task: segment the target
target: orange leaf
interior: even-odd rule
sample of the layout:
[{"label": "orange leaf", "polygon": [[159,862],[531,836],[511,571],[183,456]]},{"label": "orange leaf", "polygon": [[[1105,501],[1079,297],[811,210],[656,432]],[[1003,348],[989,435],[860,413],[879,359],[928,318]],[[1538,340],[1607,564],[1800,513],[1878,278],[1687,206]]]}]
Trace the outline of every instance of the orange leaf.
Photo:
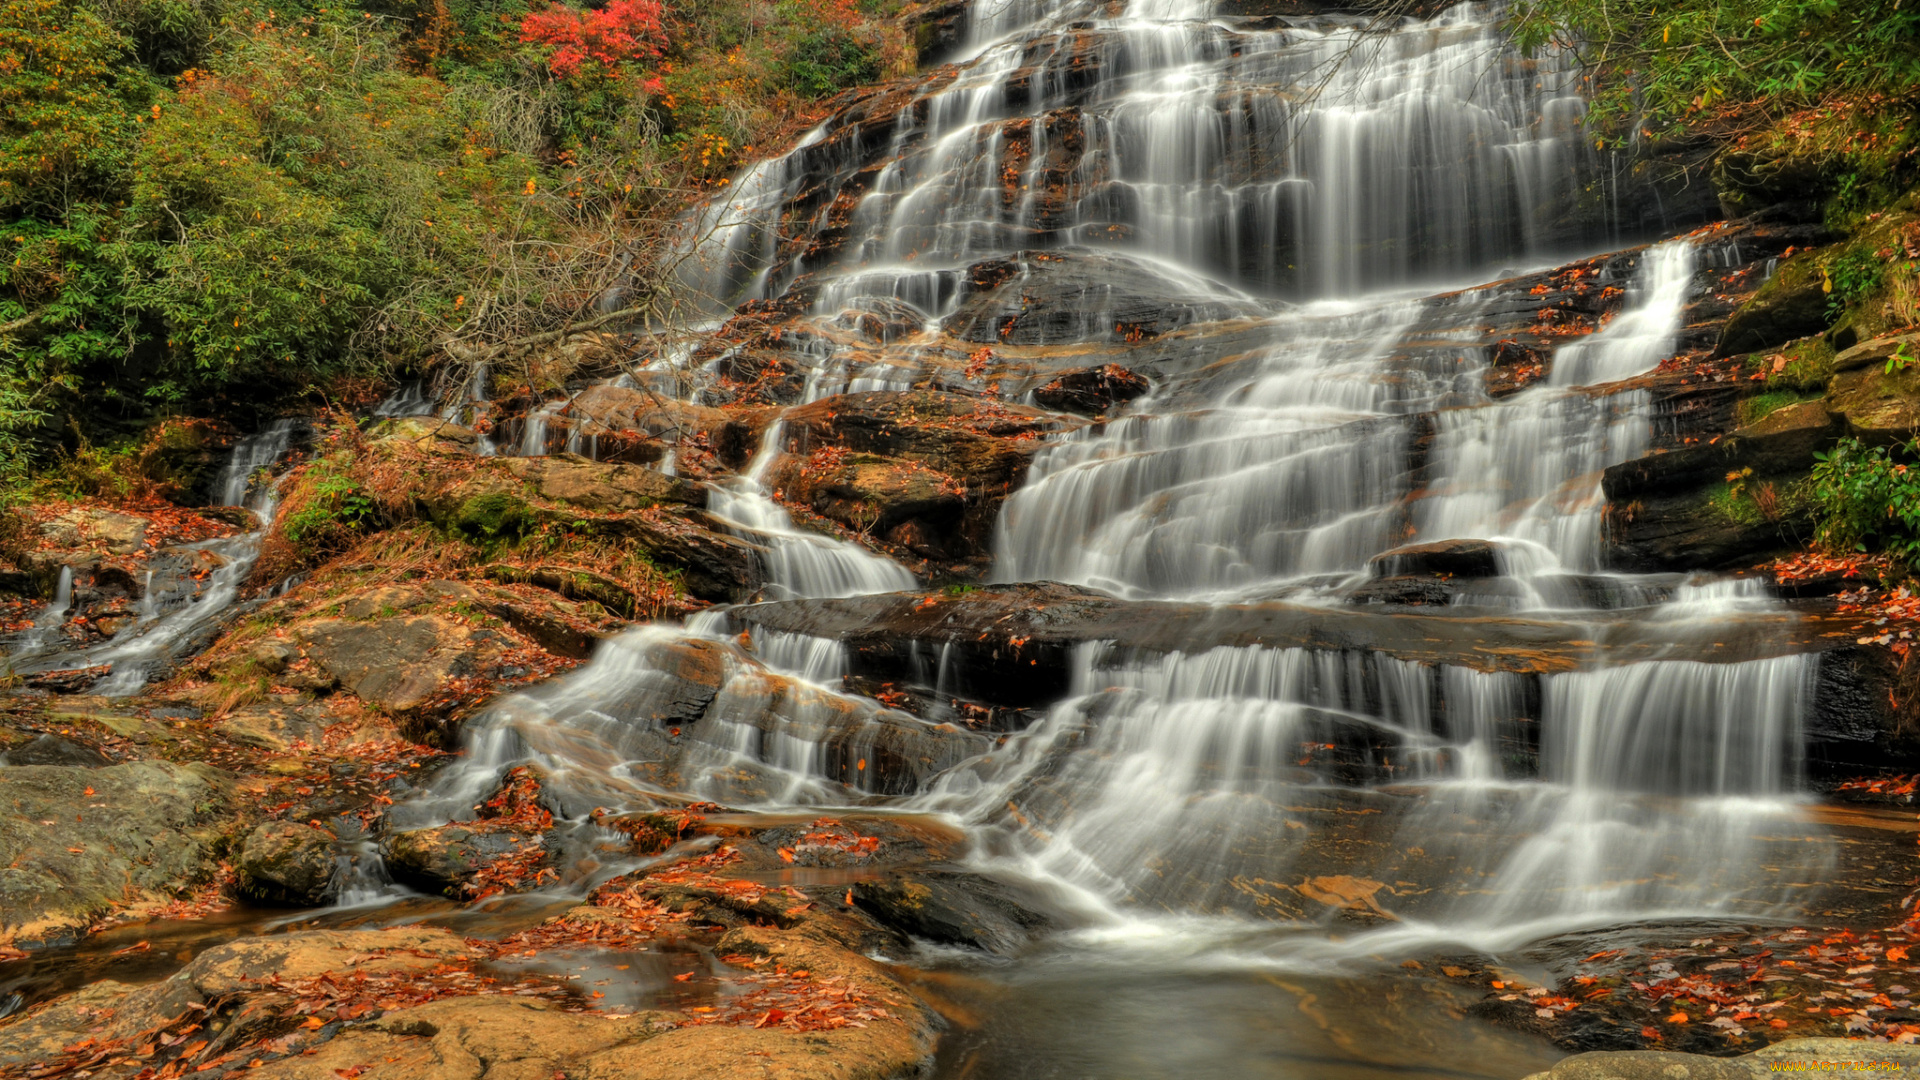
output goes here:
[{"label": "orange leaf", "polygon": [[681,982],[685,982],[690,980],[694,973],[692,972],[685,973],[674,976],[674,981]]},{"label": "orange leaf", "polygon": [[1894,962],[1900,962],[1905,960],[1908,955],[1908,948],[1904,946],[1896,946],[1886,950],[1885,956],[1887,960]]},{"label": "orange leaf", "polygon": [[84,795],[88,796],[92,796],[96,794],[95,788],[89,786],[84,789]]},{"label": "orange leaf", "polygon": [[791,848],[782,847],[777,850],[779,855],[786,863],[794,863],[796,856]]},{"label": "orange leaf", "polygon": [[1689,1022],[1690,1018],[1686,1013],[1677,1011],[1666,1018],[1666,1022],[1670,1024],[1685,1024]]}]

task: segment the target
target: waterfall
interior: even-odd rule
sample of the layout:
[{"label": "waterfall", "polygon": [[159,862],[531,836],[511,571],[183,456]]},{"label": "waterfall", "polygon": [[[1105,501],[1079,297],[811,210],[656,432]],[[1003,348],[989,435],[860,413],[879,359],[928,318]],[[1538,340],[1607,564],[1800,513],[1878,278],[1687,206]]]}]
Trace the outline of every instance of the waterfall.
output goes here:
[{"label": "waterfall", "polygon": [[[1232,962],[1304,967],[1444,942],[1497,952],[1570,929],[1667,916],[1779,917],[1829,870],[1834,851],[1799,811],[1803,728],[1818,669],[1757,584],[1608,571],[1601,527],[1603,470],[1651,450],[1653,395],[1634,381],[1675,352],[1702,255],[1684,238],[1622,253],[1595,282],[1621,302],[1592,334],[1559,336],[1545,381],[1496,400],[1489,326],[1512,314],[1516,275],[1612,238],[1617,224],[1581,201],[1604,176],[1581,134],[1585,111],[1571,55],[1510,51],[1495,7],[1459,3],[1433,19],[1227,18],[1192,0],[976,0],[962,61],[909,91],[877,93],[741,175],[688,222],[680,284],[717,320],[746,300],[803,302],[802,329],[880,320],[858,348],[827,332],[782,339],[806,399],[919,385],[933,363],[989,345],[1042,372],[1112,358],[1152,376],[1149,394],[1042,447],[995,525],[994,579],[1078,583],[1121,598],[1237,605],[1346,605],[1383,555],[1412,543],[1472,542],[1492,549],[1496,573],[1454,583],[1453,606],[1395,612],[1393,619],[1478,619],[1501,607],[1570,644],[1554,654],[1415,664],[1348,641],[1303,649],[1249,645],[1150,652],[1094,640],[1074,647],[1071,693],[999,743],[837,691],[864,653],[846,642],[760,629],[750,608],[627,632],[566,678],[500,701],[468,725],[469,755],[393,816],[403,829],[459,818],[515,763],[535,763],[559,806],[556,828],[592,839],[591,807],[637,808],[687,796],[758,808],[883,805],[945,816],[970,831],[972,869],[1028,884],[1083,920],[1084,941],[1175,940],[1232,951]],[[708,509],[761,548],[767,599],[839,598],[914,588],[910,573],[858,546],[802,530],[770,489],[787,430],[774,421],[748,474],[714,486]],[[965,685],[965,648],[936,639],[903,645],[919,691]],[[1383,927],[1336,940],[1316,880],[1361,884]],[[1702,662],[1732,623],[1742,646]],[[1127,321],[1179,314],[1150,333]]]},{"label": "waterfall", "polygon": [[836,597],[913,589],[916,579],[900,565],[851,543],[796,528],[789,513],[767,491],[764,481],[782,452],[783,421],[776,420],[767,430],[750,472],[726,485],[715,487],[710,495],[709,510],[718,517],[739,527],[742,536],[763,546],[762,566],[769,598]]},{"label": "waterfall", "polygon": [[[257,558],[265,530],[272,520],[279,501],[271,483],[258,482],[259,475],[287,452],[302,423],[297,420],[278,420],[258,433],[236,441],[228,462],[216,479],[215,491],[222,505],[247,507],[260,523],[260,529],[231,537],[181,546],[181,552],[202,552],[213,568],[203,583],[188,576],[169,581],[166,589],[156,589],[155,577],[149,572],[136,621],[106,642],[87,649],[39,656],[27,670],[37,671],[110,665],[111,671],[92,687],[91,693],[120,698],[136,694],[182,652],[205,641],[236,602]],[[62,571],[63,595],[71,597],[71,573]],[[30,655],[24,649],[10,661],[17,667]]]}]

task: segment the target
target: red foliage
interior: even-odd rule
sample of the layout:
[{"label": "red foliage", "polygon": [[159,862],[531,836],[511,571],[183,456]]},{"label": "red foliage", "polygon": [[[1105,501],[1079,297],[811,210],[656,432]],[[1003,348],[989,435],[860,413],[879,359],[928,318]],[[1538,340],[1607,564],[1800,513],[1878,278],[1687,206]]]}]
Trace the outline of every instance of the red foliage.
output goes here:
[{"label": "red foliage", "polygon": [[[657,0],[612,0],[604,8],[580,12],[559,3],[527,15],[521,23],[521,41],[554,48],[548,64],[555,75],[565,78],[577,74],[590,60],[611,77],[620,77],[626,64],[660,57],[665,41],[661,3]],[[658,93],[662,86],[658,77],[648,77],[642,85],[648,93]]]}]

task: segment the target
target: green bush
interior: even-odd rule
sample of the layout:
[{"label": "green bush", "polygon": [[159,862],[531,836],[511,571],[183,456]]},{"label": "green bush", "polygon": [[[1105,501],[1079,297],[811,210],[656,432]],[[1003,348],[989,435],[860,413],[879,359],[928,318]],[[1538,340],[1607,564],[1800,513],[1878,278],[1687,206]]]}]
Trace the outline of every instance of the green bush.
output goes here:
[{"label": "green bush", "polygon": [[1920,87],[1920,5],[1908,0],[1729,0],[1676,3],[1659,0],[1522,0],[1509,9],[1517,42],[1526,49],[1553,42],[1575,50],[1598,79],[1593,113],[1625,140],[1715,118],[1728,107],[1765,102],[1790,109],[1816,104],[1834,93],[1899,95]]},{"label": "green bush", "polygon": [[837,26],[824,26],[798,39],[792,44],[785,61],[785,74],[797,91],[809,97],[823,97],[847,88],[876,81],[881,73],[880,61],[874,49],[845,29]]},{"label": "green bush", "polygon": [[[1866,447],[1856,438],[1846,438],[1831,451],[1817,454],[1809,489],[1818,519],[1816,539],[1832,551],[1883,551],[1911,566],[1920,566],[1920,473],[1882,446]],[[1920,439],[1901,447],[1901,454],[1910,459],[1920,456]]]}]

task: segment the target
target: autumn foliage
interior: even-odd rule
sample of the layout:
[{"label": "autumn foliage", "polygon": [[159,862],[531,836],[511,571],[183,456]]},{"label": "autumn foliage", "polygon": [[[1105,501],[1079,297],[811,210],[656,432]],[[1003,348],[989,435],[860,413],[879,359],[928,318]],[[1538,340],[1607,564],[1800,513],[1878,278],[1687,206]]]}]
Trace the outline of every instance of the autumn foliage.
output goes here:
[{"label": "autumn foliage", "polygon": [[[603,8],[582,12],[558,3],[526,15],[521,24],[521,41],[554,49],[547,63],[554,75],[568,79],[591,67],[609,78],[620,78],[630,73],[628,66],[659,58],[666,40],[659,0],[613,0]],[[642,85],[649,92],[658,93],[662,85],[658,76],[648,75]]]}]

